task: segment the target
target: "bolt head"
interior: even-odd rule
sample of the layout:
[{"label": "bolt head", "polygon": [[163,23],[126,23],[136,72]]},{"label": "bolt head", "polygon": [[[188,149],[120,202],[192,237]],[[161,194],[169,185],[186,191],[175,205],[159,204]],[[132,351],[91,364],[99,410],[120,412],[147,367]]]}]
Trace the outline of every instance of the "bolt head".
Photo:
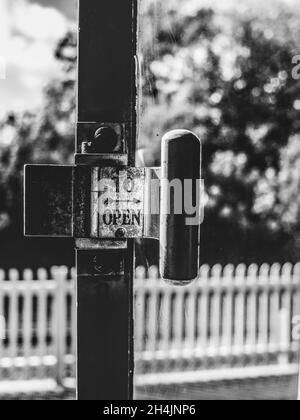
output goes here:
[{"label": "bolt head", "polygon": [[134,180],[130,177],[129,177],[125,180],[124,185],[125,192],[126,190],[129,194],[130,193],[134,190]]},{"label": "bolt head", "polygon": [[119,228],[118,230],[117,228],[116,234],[115,232],[116,238],[121,239],[126,237],[126,230],[123,228]]},{"label": "bolt head", "polygon": [[106,126],[103,126],[98,129],[95,134],[93,142],[92,142],[94,153],[112,153],[118,144],[118,136],[114,129],[110,127]]}]

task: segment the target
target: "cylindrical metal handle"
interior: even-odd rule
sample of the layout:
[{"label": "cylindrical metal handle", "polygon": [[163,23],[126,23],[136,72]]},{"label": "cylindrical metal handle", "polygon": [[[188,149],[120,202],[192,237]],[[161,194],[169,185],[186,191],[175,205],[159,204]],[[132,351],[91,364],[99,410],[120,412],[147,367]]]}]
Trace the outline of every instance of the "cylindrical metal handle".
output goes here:
[{"label": "cylindrical metal handle", "polygon": [[199,270],[199,249],[200,227],[200,193],[201,171],[201,143],[198,137],[190,131],[182,130],[176,130],[168,133],[163,137],[162,144],[161,202],[160,239],[160,275],[166,281],[175,285],[187,285],[197,278]]}]

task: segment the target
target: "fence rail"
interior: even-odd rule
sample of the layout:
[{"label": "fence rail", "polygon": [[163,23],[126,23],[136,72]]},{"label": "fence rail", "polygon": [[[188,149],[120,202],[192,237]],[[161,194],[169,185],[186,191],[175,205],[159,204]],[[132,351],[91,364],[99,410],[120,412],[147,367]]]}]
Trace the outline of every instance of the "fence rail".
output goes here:
[{"label": "fence rail", "polygon": [[[213,267],[201,266],[199,279],[188,287],[171,288],[159,279],[157,268],[152,267],[147,271],[141,267],[136,270],[135,293],[135,330],[136,370],[138,375],[158,373],[195,372],[237,367],[266,366],[290,366],[297,361],[298,342],[293,340],[293,320],[300,312],[300,264],[282,266],[275,264],[271,266],[241,265],[235,268],[231,264],[223,268],[219,265]],[[75,377],[75,270],[62,267],[55,267],[49,271],[42,269],[36,271],[26,270],[22,273],[12,269],[8,272],[0,271],[0,313],[5,321],[5,339],[0,341],[0,380],[14,380],[54,378],[61,385],[65,379]]]}]

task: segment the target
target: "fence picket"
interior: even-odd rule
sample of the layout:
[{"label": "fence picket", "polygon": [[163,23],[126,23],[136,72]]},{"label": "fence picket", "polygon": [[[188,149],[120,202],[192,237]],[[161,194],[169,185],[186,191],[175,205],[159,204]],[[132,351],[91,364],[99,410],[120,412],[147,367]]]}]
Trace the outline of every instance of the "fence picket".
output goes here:
[{"label": "fence picket", "polygon": [[211,330],[210,349],[210,353],[213,355],[220,345],[221,317],[221,285],[222,265],[217,265],[212,268],[212,274],[211,281],[214,292],[211,298]]},{"label": "fence picket", "polygon": [[147,344],[148,358],[156,360],[157,342],[158,317],[159,316],[158,311],[158,290],[159,290],[157,270],[153,266],[149,270],[149,277],[148,282],[149,288],[148,317],[147,321],[148,327],[148,340]]},{"label": "fence picket", "polygon": [[135,313],[134,315],[135,323],[134,335],[135,339],[136,350],[138,354],[142,354],[145,349],[145,334],[144,334],[146,322],[145,316],[146,318],[145,306],[146,300],[145,285],[146,271],[144,267],[138,267],[136,270],[135,298],[135,303],[134,307]]},{"label": "fence picket", "polygon": [[245,280],[246,266],[242,264],[236,268],[236,285],[237,291],[235,299],[235,320],[234,349],[234,353],[238,356],[242,356],[244,349],[245,327]]},{"label": "fence picket", "polygon": [[224,356],[231,354],[232,348],[232,341],[233,335],[232,337],[233,321],[233,310],[234,286],[233,282],[234,276],[234,265],[227,265],[224,270],[224,277],[223,282],[225,289],[224,295],[223,310],[223,328],[222,341],[221,354]]},{"label": "fence picket", "polygon": [[[187,291],[186,309],[185,314],[185,329],[186,333],[185,346],[185,359],[189,359],[193,358],[195,350],[195,346],[196,338],[195,334],[196,324],[196,306],[197,292],[196,283],[195,283],[189,287]],[[167,331],[169,328],[167,323],[165,323],[164,327]]]},{"label": "fence picket", "polygon": [[16,364],[18,353],[18,347],[17,343],[19,327],[18,329],[18,288],[19,274],[17,270],[11,269],[9,272],[9,280],[11,287],[9,303],[9,313],[8,317],[9,327],[9,344],[7,352],[11,360],[11,364],[12,378],[17,380],[17,368]]},{"label": "fence picket", "polygon": [[59,385],[63,385],[63,380],[65,369],[65,355],[67,354],[66,347],[67,320],[66,317],[67,312],[66,309],[67,305],[66,292],[66,283],[68,271],[67,267],[60,267],[54,271],[54,277],[57,283],[57,290],[55,310],[56,310],[56,320],[57,360],[58,365],[59,365],[57,373],[57,381]]},{"label": "fence picket", "polygon": [[77,322],[76,309],[77,305],[76,284],[76,269],[72,268],[70,273],[71,275],[71,280],[69,284],[70,289],[71,303],[71,307],[70,316],[71,314],[70,327],[71,342],[70,355],[71,357],[70,362],[71,363],[70,370],[70,375],[73,379],[76,375],[76,366],[77,344],[76,336],[77,326]]},{"label": "fence picket", "polygon": [[205,365],[206,361],[208,342],[209,318],[208,319],[209,299],[209,277],[210,269],[207,265],[200,267],[200,276],[198,281],[198,285],[200,293],[198,308],[198,317],[197,340],[197,352],[198,356],[203,358],[203,362]]},{"label": "fence picket", "polygon": [[279,357],[281,363],[284,364],[288,363],[289,353],[289,349],[291,341],[292,316],[291,309],[291,298],[292,286],[291,282],[292,276],[292,264],[285,264],[282,268],[282,272],[281,285],[283,286],[282,291],[281,299],[280,318],[280,324],[281,346],[281,353]]},{"label": "fence picket", "polygon": [[173,307],[174,321],[173,319],[174,327],[174,336],[172,350],[172,357],[176,359],[180,359],[182,355],[182,351],[184,347],[183,340],[184,315],[184,296],[185,290],[183,287],[179,287],[175,294],[173,303]]},{"label": "fence picket", "polygon": [[38,335],[38,354],[41,361],[39,368],[38,376],[40,379],[46,376],[46,370],[43,361],[47,355],[47,284],[48,278],[47,271],[41,268],[37,270],[37,280],[40,284],[39,298],[38,305],[38,323],[37,327]]},{"label": "fence picket", "polygon": [[258,349],[259,353],[263,355],[267,354],[268,342],[268,319],[269,313],[268,288],[268,284],[270,269],[269,265],[263,264],[260,269],[259,276],[259,284],[260,288],[259,301],[259,321],[258,326],[259,324],[258,341]]},{"label": "fence picket", "polygon": [[[32,320],[33,316],[32,311],[33,307],[32,302],[33,295],[32,292],[32,288],[33,274],[31,270],[25,270],[23,274],[23,285],[24,289],[23,294],[24,294],[23,313],[23,324],[24,322],[23,329],[23,352],[25,360],[29,360],[32,355],[32,335],[33,331]],[[25,377],[26,379],[30,379],[31,376],[30,365],[28,362],[27,367],[27,371]]]},{"label": "fence picket", "polygon": [[247,337],[246,342],[247,354],[252,355],[252,358],[255,358],[256,354],[257,334],[257,310],[258,306],[257,301],[257,293],[258,289],[257,285],[258,267],[256,264],[252,264],[248,269],[248,273],[247,282],[249,289],[247,305]]},{"label": "fence picket", "polygon": [[279,353],[280,349],[279,345],[280,339],[279,329],[280,323],[280,282],[281,268],[280,264],[274,264],[271,268],[270,276],[271,282],[270,307],[270,332],[269,347],[269,351],[274,354]]},{"label": "fence picket", "polygon": [[[170,325],[172,325],[171,311],[172,287],[167,287],[162,295],[161,314],[161,348],[160,346],[161,357],[159,358],[168,360],[170,357],[170,350],[171,342],[170,329]],[[143,326],[140,327],[143,329]]]}]

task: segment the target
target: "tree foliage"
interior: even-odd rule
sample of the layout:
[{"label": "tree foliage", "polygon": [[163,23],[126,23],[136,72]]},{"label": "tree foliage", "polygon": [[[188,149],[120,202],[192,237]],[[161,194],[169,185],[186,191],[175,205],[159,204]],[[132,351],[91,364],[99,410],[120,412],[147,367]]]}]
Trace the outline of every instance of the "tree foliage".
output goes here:
[{"label": "tree foliage", "polygon": [[[203,7],[196,1],[188,1],[180,5],[178,1],[169,1],[162,15],[154,1],[148,8],[146,18],[157,22],[154,38],[151,25],[143,25],[159,45],[155,48],[149,46],[151,53],[146,50],[144,62],[146,77],[144,81],[144,124],[142,128],[142,140],[146,147],[152,148],[157,160],[159,148],[152,144],[165,130],[182,127],[192,129],[199,135],[203,143],[203,174],[209,198],[204,227],[203,249],[205,255],[208,242],[209,254],[221,259],[228,254],[228,239],[233,252],[229,257],[237,261],[249,258],[290,258],[289,251],[284,249],[292,239],[291,228],[299,219],[299,201],[290,203],[291,198],[298,193],[299,179],[295,170],[291,171],[291,159],[299,147],[297,141],[299,137],[300,83],[292,78],[292,60],[297,51],[300,17],[299,8],[289,8],[281,2],[234,2],[235,7],[226,9]],[[283,179],[289,183],[289,193],[283,187]],[[210,244],[213,237],[215,249]]]},{"label": "tree foliage", "polygon": [[[149,164],[158,164],[160,156],[160,138],[165,131],[175,128],[187,128],[195,131],[203,141],[203,174],[209,199],[203,231],[203,259],[208,262],[271,259],[285,259],[293,256],[289,249],[289,242],[294,240],[295,228],[299,230],[299,208],[298,189],[300,182],[298,167],[300,160],[299,134],[300,130],[300,83],[292,78],[292,58],[297,52],[297,43],[299,39],[300,15],[299,8],[290,8],[275,0],[263,2],[254,1],[225,2],[216,2],[212,8],[211,1],[179,0],[149,1],[144,4],[142,27],[140,59],[143,71],[142,87],[143,91],[141,127],[139,145],[146,150]],[[0,229],[10,230],[20,225],[22,168],[24,163],[70,163],[72,159],[74,134],[76,51],[76,36],[70,32],[59,44],[55,54],[62,65],[61,75],[45,88],[44,105],[37,114],[11,115],[2,125],[0,136],[4,139],[0,151]]]},{"label": "tree foliage", "polygon": [[[74,147],[75,99],[75,70],[76,54],[71,56],[76,50],[76,35],[69,33],[60,43],[55,53],[57,58],[61,63],[62,70],[58,77],[50,82],[45,88],[43,106],[35,112],[26,112],[22,114],[10,113],[0,126],[0,246],[2,267],[6,264],[26,263],[26,257],[35,259],[29,263],[33,266],[43,260],[46,265],[57,261],[64,263],[58,256],[64,244],[48,246],[44,242],[42,247],[38,246],[44,241],[35,240],[35,242],[23,239],[23,166],[30,163],[39,164],[47,163],[52,164],[71,164]],[[30,254],[31,244],[37,253],[43,253],[37,256],[32,250]],[[65,256],[64,251],[60,254]]]}]

